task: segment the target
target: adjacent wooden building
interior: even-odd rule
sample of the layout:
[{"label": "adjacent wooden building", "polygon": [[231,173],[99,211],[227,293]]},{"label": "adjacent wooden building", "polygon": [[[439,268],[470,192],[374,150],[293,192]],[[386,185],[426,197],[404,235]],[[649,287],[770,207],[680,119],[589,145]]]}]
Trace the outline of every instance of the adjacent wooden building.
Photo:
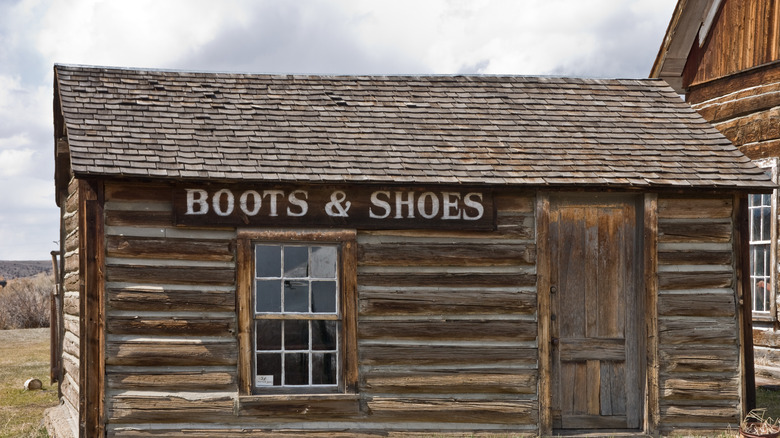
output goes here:
[{"label": "adjacent wooden building", "polygon": [[[707,120],[711,122],[745,154],[777,182],[780,153],[780,0],[741,0],[689,1],[679,0],[651,74],[667,81]],[[750,268],[753,315],[756,375],[780,380],[780,337],[778,321],[778,237],[777,190],[769,194],[752,194],[750,198],[751,233],[749,237],[751,264]]]},{"label": "adjacent wooden building", "polygon": [[54,105],[57,201],[62,213],[62,337],[54,340],[62,362],[56,373],[63,403],[48,414],[53,436],[473,436],[503,433],[534,435],[588,430],[652,434],[734,428],[751,404],[750,278],[742,274],[748,263],[748,193],[772,193],[772,180],[660,80],[607,80],[501,76],[304,76],[174,72],[56,65]]}]

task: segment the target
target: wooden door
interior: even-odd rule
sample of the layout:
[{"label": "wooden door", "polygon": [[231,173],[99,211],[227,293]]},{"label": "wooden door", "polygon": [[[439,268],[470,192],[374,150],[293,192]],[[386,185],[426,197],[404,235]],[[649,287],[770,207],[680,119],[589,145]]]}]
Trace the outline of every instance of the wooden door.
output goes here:
[{"label": "wooden door", "polygon": [[550,237],[551,369],[551,399],[553,429],[638,429],[642,424],[644,386],[642,368],[643,338],[641,334],[643,316],[638,279],[642,262],[637,231],[637,204],[633,199],[603,195],[595,196],[551,199],[549,233]]}]

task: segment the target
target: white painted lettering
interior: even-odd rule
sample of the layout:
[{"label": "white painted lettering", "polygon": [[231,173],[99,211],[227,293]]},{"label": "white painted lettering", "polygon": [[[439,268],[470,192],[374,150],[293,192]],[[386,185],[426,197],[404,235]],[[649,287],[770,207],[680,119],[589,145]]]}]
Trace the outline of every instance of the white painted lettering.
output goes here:
[{"label": "white painted lettering", "polygon": [[[252,190],[248,190],[243,193],[240,197],[240,201],[239,205],[242,212],[249,216],[253,216],[257,215],[262,205],[262,198],[260,194],[256,191]],[[248,202],[250,196],[252,199],[252,207],[250,210]]]},{"label": "white painted lettering", "polygon": [[[475,192],[471,192],[466,194],[463,200],[466,207],[469,207],[477,211],[475,216],[469,216],[466,209],[464,207],[463,214],[463,220],[478,220],[482,218],[484,214],[484,207],[482,204],[483,197],[482,193]],[[473,197],[478,197],[479,201],[472,200]]]},{"label": "white painted lettering", "polygon": [[351,202],[346,200],[346,192],[339,190],[332,192],[330,196],[331,201],[326,204],[325,209],[326,213],[332,217],[348,217],[347,213],[351,206]]},{"label": "white painted lettering", "polygon": [[187,208],[186,215],[203,215],[207,214],[209,209],[207,201],[208,197],[208,193],[204,190],[200,189],[185,189],[187,194]]},{"label": "white painted lettering", "polygon": [[[461,198],[461,194],[457,192],[442,192],[443,202],[443,213],[442,220],[452,220],[461,219],[461,211],[459,205]],[[455,197],[455,201],[451,200]]]},{"label": "white painted lettering", "polygon": [[[228,216],[233,213],[234,205],[234,195],[230,190],[226,189],[222,189],[215,193],[212,199],[212,206],[215,213],[219,216]],[[226,206],[224,210],[222,208],[222,198],[224,195],[226,198]]]},{"label": "white painted lettering", "polygon": [[[292,205],[296,206],[301,210],[298,212],[293,212],[289,206],[287,209],[287,215],[295,217],[305,216],[308,211],[308,203],[304,199],[308,199],[308,192],[303,190],[295,190],[289,194],[288,198],[288,202]],[[295,195],[301,195],[303,199],[299,198]]]},{"label": "white painted lettering", "polygon": [[403,205],[407,206],[408,210],[407,218],[414,218],[414,192],[406,192],[408,198],[404,201],[402,198],[403,192],[395,191],[395,203],[396,211],[395,218],[399,219],[403,218]]},{"label": "white painted lettering", "polygon": [[264,198],[269,195],[270,205],[270,212],[269,216],[275,217],[278,216],[277,207],[277,197],[284,196],[284,192],[281,190],[264,190],[262,197]]},{"label": "white painted lettering", "polygon": [[[421,216],[426,219],[431,219],[438,215],[439,211],[439,202],[438,198],[435,193],[431,192],[424,192],[420,197],[417,203],[418,211]],[[426,198],[430,199],[431,207],[431,212],[429,213],[425,212],[426,204]]]},{"label": "white painted lettering", "polygon": [[388,217],[391,213],[391,208],[390,203],[384,200],[379,199],[379,195],[383,195],[389,202],[390,196],[390,191],[376,191],[371,194],[370,200],[373,205],[380,208],[384,209],[384,214],[376,214],[370,206],[369,209],[369,217],[376,219],[384,219]]}]

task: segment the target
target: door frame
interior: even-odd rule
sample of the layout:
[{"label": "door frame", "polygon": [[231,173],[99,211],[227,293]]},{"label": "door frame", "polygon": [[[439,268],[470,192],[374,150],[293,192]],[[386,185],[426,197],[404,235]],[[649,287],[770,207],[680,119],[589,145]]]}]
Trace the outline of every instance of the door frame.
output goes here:
[{"label": "door frame", "polygon": [[625,192],[621,193],[585,192],[572,193],[568,192],[538,192],[536,202],[537,276],[537,312],[538,332],[537,336],[539,373],[538,396],[539,409],[538,431],[540,435],[550,435],[553,431],[552,399],[551,298],[549,292],[551,283],[550,248],[550,198],[606,197],[636,200],[636,217],[637,237],[635,254],[641,257],[641,266],[637,271],[637,284],[644,311],[644,336],[639,336],[645,343],[639,348],[646,353],[640,355],[640,376],[644,376],[645,389],[644,396],[640,398],[643,405],[642,434],[657,434],[660,410],[659,405],[657,294],[657,193],[647,193],[641,194]]}]

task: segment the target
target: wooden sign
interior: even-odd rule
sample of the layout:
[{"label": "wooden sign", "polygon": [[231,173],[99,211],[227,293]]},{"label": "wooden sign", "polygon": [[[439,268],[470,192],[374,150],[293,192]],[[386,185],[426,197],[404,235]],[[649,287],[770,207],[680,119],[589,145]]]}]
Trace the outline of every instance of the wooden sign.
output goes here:
[{"label": "wooden sign", "polygon": [[418,228],[475,229],[494,230],[494,211],[492,193],[486,188],[424,188],[390,187],[377,188],[353,186],[348,187],[326,186],[225,186],[181,185],[174,189],[174,206],[176,223],[183,225],[266,226],[347,227],[370,229],[403,229]]}]

